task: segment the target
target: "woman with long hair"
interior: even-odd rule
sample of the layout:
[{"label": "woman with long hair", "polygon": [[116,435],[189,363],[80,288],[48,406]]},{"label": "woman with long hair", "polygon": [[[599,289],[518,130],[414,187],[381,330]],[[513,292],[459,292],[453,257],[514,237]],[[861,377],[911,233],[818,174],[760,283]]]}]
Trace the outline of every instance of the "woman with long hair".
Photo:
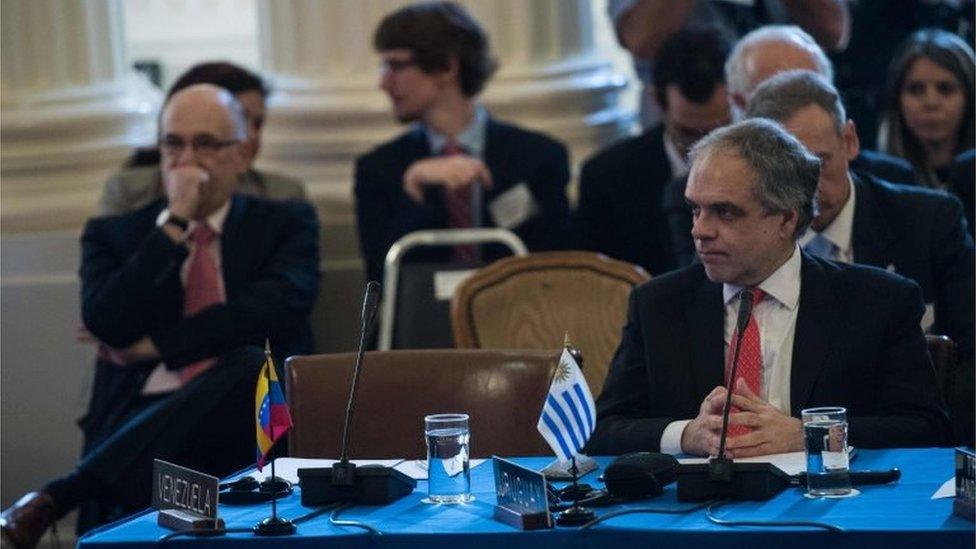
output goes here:
[{"label": "woman with long hair", "polygon": [[939,29],[922,29],[907,38],[892,61],[888,71],[886,108],[880,130],[879,142],[883,150],[906,159],[912,164],[920,183],[928,187],[945,188],[954,159],[962,153],[974,147],[974,71],[974,51],[959,36]]}]

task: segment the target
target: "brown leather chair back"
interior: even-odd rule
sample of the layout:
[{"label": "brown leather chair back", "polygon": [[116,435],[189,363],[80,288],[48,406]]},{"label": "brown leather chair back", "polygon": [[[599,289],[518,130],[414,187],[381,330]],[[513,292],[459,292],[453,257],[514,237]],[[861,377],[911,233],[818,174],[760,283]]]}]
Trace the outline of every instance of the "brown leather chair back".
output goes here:
[{"label": "brown leather chair back", "polygon": [[[365,353],[349,435],[349,458],[421,458],[426,456],[423,417],[428,414],[462,412],[470,414],[471,450],[472,457],[542,455],[551,453],[536,426],[561,351],[449,350],[400,350]],[[289,437],[290,456],[336,458],[340,456],[343,421],[355,363],[355,353],[290,357],[286,363],[287,387],[294,425]]]},{"label": "brown leather chair back", "polygon": [[551,349],[562,345],[567,331],[573,344],[583,355],[583,371],[594,397],[602,390],[610,361],[619,343],[626,316],[629,295],[633,287],[651,278],[641,267],[588,252],[550,252],[502,259],[478,271],[458,286],[452,301],[452,321],[455,343],[458,348],[504,348]]},{"label": "brown leather chair back", "polygon": [[929,354],[935,370],[936,378],[939,390],[946,402],[951,402],[954,378],[953,374],[955,369],[956,359],[956,345],[951,339],[943,335],[926,335],[926,339],[928,346]]}]

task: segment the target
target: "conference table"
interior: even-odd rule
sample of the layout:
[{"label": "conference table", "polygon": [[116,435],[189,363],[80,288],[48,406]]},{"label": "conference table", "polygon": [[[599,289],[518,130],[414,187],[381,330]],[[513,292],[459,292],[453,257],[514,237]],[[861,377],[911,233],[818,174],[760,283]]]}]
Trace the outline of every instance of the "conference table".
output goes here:
[{"label": "conference table", "polygon": [[[583,530],[577,527],[557,527],[546,530],[522,531],[493,520],[494,482],[490,460],[471,470],[473,502],[460,505],[432,505],[421,502],[426,494],[426,481],[419,481],[414,493],[387,506],[353,506],[343,511],[339,519],[362,521],[379,531],[379,535],[356,527],[331,525],[328,512],[299,524],[296,534],[283,537],[258,537],[248,533],[231,533],[214,537],[177,537],[162,539],[172,532],[157,525],[157,512],[149,510],[90,532],[79,540],[79,548],[131,548],[155,546],[161,539],[168,545],[203,547],[252,547],[256,549],[294,547],[390,547],[445,548],[498,547],[566,548],[643,546],[656,548],[729,547],[767,548],[776,547],[834,549],[843,547],[896,549],[900,548],[973,547],[976,542],[974,523],[952,514],[952,498],[931,499],[940,486],[954,475],[954,450],[937,449],[860,450],[851,470],[886,470],[896,466],[903,472],[900,481],[891,485],[863,486],[859,495],[841,499],[808,499],[800,488],[790,488],[766,502],[731,502],[713,510],[718,519],[741,521],[815,521],[843,528],[841,532],[814,527],[723,526],[709,521],[704,509],[682,514],[625,514]],[[270,504],[242,506],[219,505],[219,512],[229,529],[250,527],[270,514]],[[598,515],[640,507],[675,510],[690,506],[677,500],[673,483],[657,498],[595,509]],[[279,515],[294,519],[316,510],[301,506],[298,486],[294,493],[278,501]],[[538,470],[552,461],[552,457],[515,458],[521,465]],[[596,458],[601,468],[581,480],[599,486],[598,476],[612,458]]]}]

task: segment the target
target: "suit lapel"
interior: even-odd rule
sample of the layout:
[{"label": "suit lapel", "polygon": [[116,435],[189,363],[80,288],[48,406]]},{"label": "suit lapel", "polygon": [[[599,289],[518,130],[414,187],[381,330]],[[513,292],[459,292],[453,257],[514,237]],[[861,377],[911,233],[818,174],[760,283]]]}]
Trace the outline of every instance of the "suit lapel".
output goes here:
[{"label": "suit lapel", "polygon": [[231,198],[232,203],[222,230],[221,243],[222,272],[225,288],[225,293],[228,300],[242,286],[247,274],[247,265],[250,246],[246,245],[250,241],[252,246],[258,241],[249,235],[248,228],[246,221],[247,200],[241,195],[235,195]]},{"label": "suit lapel", "polygon": [[854,259],[856,263],[885,268],[891,263],[889,249],[894,238],[891,230],[877,202],[869,180],[860,176],[852,175],[856,189],[856,197],[854,219],[852,231],[852,242]]},{"label": "suit lapel", "polygon": [[503,148],[504,140],[501,135],[505,132],[490,115],[487,119],[485,129],[485,139],[483,155],[483,160],[486,166],[491,170],[493,178],[495,184],[492,189],[486,189],[483,196],[486,199],[482,201],[482,208],[487,212],[487,205],[490,200],[499,194],[499,186],[503,184],[505,179],[500,172],[504,164],[502,160]]},{"label": "suit lapel", "polygon": [[840,324],[839,313],[840,309],[822,266],[804,252],[802,258],[799,309],[795,328],[791,370],[790,395],[791,409],[794,416],[799,415],[799,411],[808,405],[813,389],[823,367],[833,350],[836,330]]},{"label": "suit lapel", "polygon": [[691,366],[698,389],[698,394],[703,395],[708,394],[715,386],[723,384],[724,372],[724,306],[722,296],[722,285],[708,280],[702,273],[703,283],[694,296],[686,330],[685,341],[698,343],[690,344]]}]

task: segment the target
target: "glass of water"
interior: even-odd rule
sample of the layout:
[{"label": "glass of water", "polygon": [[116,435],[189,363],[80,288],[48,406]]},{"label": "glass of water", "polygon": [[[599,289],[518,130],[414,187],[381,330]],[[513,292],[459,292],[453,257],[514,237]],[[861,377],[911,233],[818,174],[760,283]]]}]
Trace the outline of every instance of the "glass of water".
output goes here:
[{"label": "glass of water", "polygon": [[812,496],[844,496],[850,494],[852,490],[850,481],[847,442],[848,425],[846,415],[846,409],[842,407],[820,407],[802,410],[801,414],[804,431],[807,470],[808,494]]},{"label": "glass of water", "polygon": [[425,430],[427,449],[428,483],[428,501],[432,503],[464,503],[472,500],[470,489],[469,442],[470,437],[467,414],[438,414],[425,416]]}]

